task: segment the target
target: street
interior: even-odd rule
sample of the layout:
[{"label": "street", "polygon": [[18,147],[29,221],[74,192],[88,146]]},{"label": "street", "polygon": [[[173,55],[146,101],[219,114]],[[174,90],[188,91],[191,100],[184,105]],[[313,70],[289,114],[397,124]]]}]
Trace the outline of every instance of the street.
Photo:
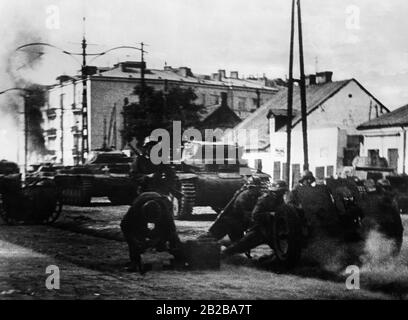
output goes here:
[{"label": "street", "polygon": [[[342,272],[333,272],[318,270],[312,266],[302,265],[288,273],[276,272],[261,268],[243,256],[237,256],[222,261],[221,270],[201,271],[177,270],[153,270],[142,276],[137,273],[128,273],[123,270],[128,260],[126,244],[122,239],[119,227],[120,218],[127,210],[127,206],[109,206],[107,201],[98,201],[91,207],[87,208],[66,206],[60,219],[54,226],[10,226],[0,223],[0,299],[396,299],[408,297],[408,270],[403,262],[408,255],[407,242],[404,241],[401,257],[390,265],[373,265],[363,270],[361,276],[361,290],[347,290],[345,283],[347,275]],[[177,227],[182,241],[194,238],[207,230],[211,222],[201,221],[176,221]],[[56,265],[60,271],[60,288],[52,290],[46,288],[45,282],[48,276],[45,269],[50,265]],[[268,247],[259,247],[252,253],[255,257],[268,253]],[[403,217],[405,226],[408,220]]]}]

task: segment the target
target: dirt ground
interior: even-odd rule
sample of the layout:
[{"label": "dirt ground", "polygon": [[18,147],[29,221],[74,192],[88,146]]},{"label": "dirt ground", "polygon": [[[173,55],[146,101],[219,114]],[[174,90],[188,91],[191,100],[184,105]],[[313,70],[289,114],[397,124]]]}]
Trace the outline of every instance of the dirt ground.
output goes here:
[{"label": "dirt ground", "polygon": [[[173,270],[153,270],[145,275],[131,274],[124,271],[124,267],[128,260],[126,245],[123,241],[119,227],[120,219],[127,210],[127,206],[110,206],[108,202],[97,198],[92,207],[86,208],[66,206],[59,221],[54,226],[8,226],[0,222],[0,299],[254,299],[408,299],[408,270],[406,263],[408,256],[408,244],[405,238],[400,258],[393,260],[370,259],[363,265],[359,290],[347,290],[345,283],[347,276],[344,271],[332,267],[335,263],[333,259],[325,267],[317,267],[306,263],[288,273],[274,270],[268,270],[242,256],[238,256],[222,261],[220,270],[201,271]],[[207,230],[211,223],[207,221],[177,221],[177,227],[182,241],[193,239]],[[46,269],[48,265],[57,265],[60,271],[60,289],[48,290],[44,284],[47,278]],[[254,253],[255,258],[268,253],[270,249],[264,246],[257,248]],[[370,244],[378,255],[383,245],[374,239]],[[408,219],[403,217],[406,233],[408,232]]]}]

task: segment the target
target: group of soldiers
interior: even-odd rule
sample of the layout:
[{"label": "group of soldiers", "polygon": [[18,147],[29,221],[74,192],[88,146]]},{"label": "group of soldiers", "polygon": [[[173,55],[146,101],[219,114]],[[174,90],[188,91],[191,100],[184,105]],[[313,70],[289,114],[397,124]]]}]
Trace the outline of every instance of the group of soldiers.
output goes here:
[{"label": "group of soldiers", "polygon": [[[356,198],[359,192],[351,191],[349,182],[338,181],[334,183],[335,187],[330,189],[329,185],[320,188],[311,172],[306,170],[294,188],[290,192],[286,181],[279,181],[272,183],[267,175],[258,172],[249,178],[246,184],[237,191],[231,200],[219,215],[206,234],[201,237],[219,240],[228,235],[232,243],[221,253],[225,256],[241,253],[245,253],[250,257],[250,249],[262,244],[268,244],[272,247],[274,236],[274,216],[285,203],[296,211],[296,219],[300,219],[299,226],[296,232],[307,237],[309,225],[311,221],[310,217],[306,217],[305,212],[314,211],[301,206],[316,202],[314,196],[318,195],[326,205],[332,206],[323,217],[329,223],[324,225],[323,229],[328,230],[331,224],[336,232],[340,229],[351,231],[359,229],[364,216],[361,206],[357,205]],[[177,233],[173,217],[173,204],[170,198],[175,197],[180,199],[183,195],[175,188],[177,177],[171,166],[161,165],[151,167],[147,158],[137,157],[132,172],[134,179],[138,180],[141,189],[140,193],[124,217],[121,223],[121,228],[129,248],[130,263],[127,270],[145,272],[140,256],[149,248],[154,248],[158,251],[167,251],[173,254],[177,260],[183,260],[182,244]],[[396,212],[391,187],[388,180],[384,179],[378,181],[374,187],[380,208],[377,212],[382,211]],[[397,233],[401,233],[402,227],[399,221]],[[308,191],[312,194],[311,199],[306,199]],[[371,188],[363,187],[366,191]]]},{"label": "group of soldiers", "polygon": [[[144,192],[135,200],[121,222],[121,229],[129,248],[130,265],[126,269],[131,272],[136,271],[145,272],[141,259],[141,255],[147,248],[154,248],[158,251],[168,251],[174,255],[176,259],[182,259],[181,241],[178,236],[173,217],[173,205],[170,199],[170,194],[177,197],[183,196],[174,189],[174,172],[167,166],[156,167],[153,175],[136,177],[142,179]],[[219,240],[228,234],[233,243],[223,251],[223,255],[229,255],[237,253],[246,252],[248,247],[254,247],[263,243],[270,241],[271,231],[271,218],[270,213],[275,211],[284,201],[284,196],[289,189],[285,181],[278,181],[270,186],[269,179],[263,175],[254,174],[249,180],[237,193],[232,202],[232,214],[220,214],[221,224],[216,221],[205,236]],[[314,183],[315,179],[310,171],[306,171],[299,181],[299,185]],[[140,166],[140,159],[136,162],[136,166]],[[219,231],[216,226],[220,226]]]}]

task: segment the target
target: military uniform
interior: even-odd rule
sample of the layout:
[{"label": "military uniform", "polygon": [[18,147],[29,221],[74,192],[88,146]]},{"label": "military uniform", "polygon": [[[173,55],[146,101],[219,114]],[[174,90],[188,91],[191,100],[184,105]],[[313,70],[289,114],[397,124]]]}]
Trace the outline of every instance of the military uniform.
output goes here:
[{"label": "military uniform", "polygon": [[275,212],[279,206],[284,203],[283,197],[284,193],[287,189],[286,184],[280,181],[280,185],[275,185],[272,190],[263,190],[263,193],[258,198],[251,213],[252,226],[241,240],[227,248],[223,253],[227,255],[246,252],[255,247],[264,243],[269,243],[271,239],[271,235],[273,219],[271,213]]},{"label": "military uniform", "polygon": [[[180,245],[180,241],[177,233],[172,211],[173,209],[172,204],[166,196],[155,192],[145,192],[136,199],[122,220],[120,225],[125,239],[129,247],[129,255],[131,262],[131,267],[132,271],[138,269],[141,271],[141,260],[140,256],[147,248],[151,247],[155,248],[159,251],[168,250],[172,253],[177,251]],[[154,228],[150,230],[148,227],[149,223],[154,223]]]}]

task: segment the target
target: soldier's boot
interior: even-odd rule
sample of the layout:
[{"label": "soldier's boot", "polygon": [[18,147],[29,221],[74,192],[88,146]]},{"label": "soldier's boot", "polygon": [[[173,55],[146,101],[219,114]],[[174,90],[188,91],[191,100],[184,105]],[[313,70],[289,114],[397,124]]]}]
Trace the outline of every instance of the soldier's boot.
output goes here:
[{"label": "soldier's boot", "polygon": [[256,229],[249,231],[242,239],[235,243],[225,249],[222,253],[223,256],[227,256],[235,254],[248,252],[252,249],[260,245],[265,243],[265,239],[263,235]]}]

